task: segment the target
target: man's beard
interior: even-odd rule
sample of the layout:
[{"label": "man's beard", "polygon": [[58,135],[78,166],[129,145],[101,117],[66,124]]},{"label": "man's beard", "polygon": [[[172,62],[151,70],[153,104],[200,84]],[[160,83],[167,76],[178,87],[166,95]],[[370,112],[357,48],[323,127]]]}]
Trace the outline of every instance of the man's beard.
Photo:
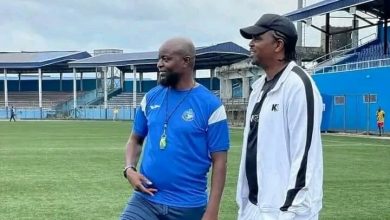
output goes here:
[{"label": "man's beard", "polygon": [[256,59],[253,59],[252,57],[251,64],[259,67],[263,69],[267,68],[265,67],[267,66],[262,63],[258,61],[260,60]]},{"label": "man's beard", "polygon": [[255,61],[252,57],[251,62],[251,64],[254,65],[258,65],[256,59]]},{"label": "man's beard", "polygon": [[164,86],[165,87],[170,87],[175,88],[179,82],[181,77],[178,73],[172,72],[165,72],[160,75],[160,79],[159,81],[160,85]]},{"label": "man's beard", "polygon": [[261,65],[256,57],[252,56],[250,58],[252,59],[250,61],[252,65],[261,66]]}]

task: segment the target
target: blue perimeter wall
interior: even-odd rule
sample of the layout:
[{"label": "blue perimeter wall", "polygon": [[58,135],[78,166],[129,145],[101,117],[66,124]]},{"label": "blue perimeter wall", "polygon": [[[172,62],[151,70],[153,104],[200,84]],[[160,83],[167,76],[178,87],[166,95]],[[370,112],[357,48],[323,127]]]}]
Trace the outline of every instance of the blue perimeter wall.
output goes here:
[{"label": "blue perimeter wall", "polygon": [[[368,127],[370,131],[377,131],[376,120],[376,111],[379,106],[388,114],[390,114],[390,67],[384,67],[382,68],[377,68],[353,71],[339,72],[335,73],[319,74],[312,76],[318,87],[322,95],[325,106],[325,111],[323,117],[322,130],[347,130],[366,131]],[[364,94],[373,94],[377,95],[377,102],[369,104],[364,102]],[[334,96],[342,96],[345,95],[345,105],[334,105]]]}]

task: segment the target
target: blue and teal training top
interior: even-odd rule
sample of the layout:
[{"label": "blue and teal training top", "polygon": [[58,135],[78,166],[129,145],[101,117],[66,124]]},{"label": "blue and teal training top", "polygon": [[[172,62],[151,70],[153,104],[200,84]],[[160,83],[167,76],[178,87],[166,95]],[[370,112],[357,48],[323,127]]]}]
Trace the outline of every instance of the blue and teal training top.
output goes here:
[{"label": "blue and teal training top", "polygon": [[[224,107],[218,98],[202,85],[198,85],[191,90],[181,91],[158,86],[146,94],[137,110],[133,128],[133,132],[137,135],[146,138],[140,172],[151,181],[158,192],[153,196],[142,194],[146,199],[154,202],[171,206],[184,207],[199,207],[207,204],[207,174],[211,165],[211,153],[221,151],[227,151],[229,147],[229,137],[226,113]],[[166,132],[166,149],[160,149],[160,141],[163,131],[164,123],[169,116]]]}]

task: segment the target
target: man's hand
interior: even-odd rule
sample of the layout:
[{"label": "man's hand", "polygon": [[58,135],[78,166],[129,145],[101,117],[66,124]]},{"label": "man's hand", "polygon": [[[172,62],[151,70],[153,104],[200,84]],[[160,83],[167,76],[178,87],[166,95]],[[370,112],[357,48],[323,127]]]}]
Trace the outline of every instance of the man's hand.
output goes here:
[{"label": "man's hand", "polygon": [[127,169],[126,172],[128,181],[136,191],[139,191],[148,194],[152,196],[157,192],[157,189],[145,187],[145,186],[149,186],[152,185],[152,182],[146,178],[146,177],[139,173],[131,169]]}]

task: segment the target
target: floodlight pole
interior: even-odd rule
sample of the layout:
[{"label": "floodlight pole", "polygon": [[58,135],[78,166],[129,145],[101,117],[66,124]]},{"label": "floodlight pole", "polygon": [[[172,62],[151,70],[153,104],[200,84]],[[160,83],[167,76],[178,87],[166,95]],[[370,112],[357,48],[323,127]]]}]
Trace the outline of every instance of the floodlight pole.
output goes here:
[{"label": "floodlight pole", "polygon": [[40,67],[38,70],[38,85],[39,93],[38,91],[39,99],[39,103],[40,115],[40,119],[44,118],[43,117],[42,106],[43,108],[42,101],[42,71]]},{"label": "floodlight pole", "polygon": [[4,96],[5,104],[6,116],[8,119],[8,90],[7,75],[7,69],[4,69]]}]

